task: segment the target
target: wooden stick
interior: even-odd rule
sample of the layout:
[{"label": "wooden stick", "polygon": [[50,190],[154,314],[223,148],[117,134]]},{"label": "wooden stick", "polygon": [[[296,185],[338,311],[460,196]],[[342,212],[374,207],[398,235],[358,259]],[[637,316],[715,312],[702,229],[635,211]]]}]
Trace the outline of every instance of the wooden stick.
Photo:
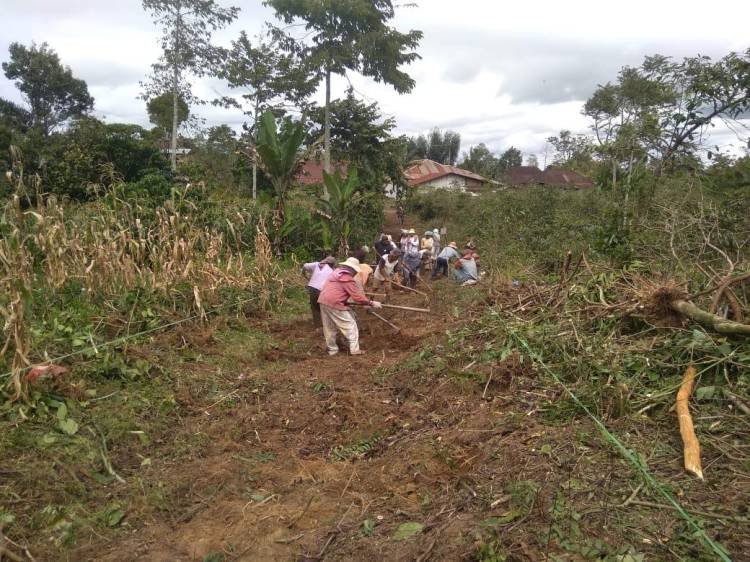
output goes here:
[{"label": "wooden stick", "polygon": [[434,292],[432,287],[425,281],[420,277],[422,276],[417,276],[417,281],[423,283],[426,288],[431,292]]},{"label": "wooden stick", "polygon": [[399,332],[400,328],[383,317],[372,310],[368,310],[368,313],[374,316],[390,326],[391,327],[397,332]]},{"label": "wooden stick", "polygon": [[396,281],[391,281],[391,284],[395,286],[421,295],[427,298],[430,298],[428,297],[430,296],[423,292],[395,282]]},{"label": "wooden stick", "polygon": [[404,306],[396,305],[392,305],[383,303],[380,305],[384,308],[387,308],[403,310],[418,312],[425,313],[429,313],[431,309]]},{"label": "wooden stick", "polygon": [[703,481],[703,475],[700,456],[700,446],[695,433],[691,416],[689,412],[688,401],[693,389],[696,372],[695,368],[691,364],[686,371],[676,399],[676,407],[681,436],[683,441],[684,453],[684,466],[687,471],[692,473]]}]

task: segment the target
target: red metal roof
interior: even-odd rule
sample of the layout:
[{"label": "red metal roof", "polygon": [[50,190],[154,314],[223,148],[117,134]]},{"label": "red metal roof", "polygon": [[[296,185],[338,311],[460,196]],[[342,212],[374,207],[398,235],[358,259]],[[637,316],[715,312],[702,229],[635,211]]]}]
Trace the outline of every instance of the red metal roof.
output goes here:
[{"label": "red metal roof", "polygon": [[554,185],[567,187],[586,188],[590,188],[594,185],[592,180],[575,171],[554,167],[547,167],[542,174],[542,183],[549,185]]},{"label": "red metal roof", "polygon": [[[310,160],[305,162],[296,178],[297,183],[304,185],[318,185],[323,183],[323,163],[315,160]],[[338,170],[343,176],[347,176],[348,166],[346,162],[332,162],[331,165],[333,171]]]},{"label": "red metal roof", "polygon": [[543,171],[539,170],[536,166],[519,166],[510,168],[505,172],[505,176],[508,183],[512,185],[517,185],[540,184],[564,187],[585,188],[590,188],[594,185],[592,180],[575,171],[557,167],[548,167]]},{"label": "red metal roof", "polygon": [[416,186],[427,182],[431,180],[452,174],[482,182],[487,182],[488,180],[480,175],[457,167],[438,163],[427,159],[414,161],[408,164],[404,172],[409,186]]},{"label": "red metal roof", "polygon": [[515,166],[506,170],[505,175],[508,182],[512,185],[520,185],[541,183],[542,170],[535,166]]}]

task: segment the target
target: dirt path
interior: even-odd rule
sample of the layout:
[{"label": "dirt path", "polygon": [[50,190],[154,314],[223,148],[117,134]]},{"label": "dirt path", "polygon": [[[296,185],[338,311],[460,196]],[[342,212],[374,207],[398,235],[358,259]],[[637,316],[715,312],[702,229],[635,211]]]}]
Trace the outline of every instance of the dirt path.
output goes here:
[{"label": "dirt path", "polygon": [[[432,304],[434,315],[406,318],[401,312],[390,316],[405,329],[395,335],[366,315],[360,313],[363,346],[369,354],[354,358],[324,355],[321,337],[305,319],[269,324],[269,335],[278,342],[259,354],[260,361],[235,363],[237,403],[213,405],[194,393],[180,397],[185,406],[193,405],[191,416],[181,418],[181,434],[201,437],[202,448],[192,461],[175,464],[163,458],[162,478],[178,480],[182,494],[168,512],[107,547],[83,547],[74,552],[74,559],[124,560],[456,560],[467,559],[500,529],[510,533],[504,547],[525,559],[540,560],[547,541],[542,538],[555,495],[572,472],[583,480],[588,467],[575,465],[576,449],[567,444],[581,427],[551,428],[541,422],[535,404],[546,391],[537,387],[533,372],[512,357],[495,367],[486,385],[487,371],[451,365],[462,356],[446,342],[446,330],[459,325],[451,315],[456,289],[439,282]],[[418,534],[398,541],[400,526],[417,523]],[[208,356],[187,377],[213,367]],[[417,296],[398,295],[398,302],[421,304]],[[591,472],[590,477],[599,482],[604,476]],[[215,349],[217,358],[227,350]]]},{"label": "dirt path", "polygon": [[[71,559],[123,560],[366,561],[544,560],[554,554],[565,560],[578,560],[597,552],[602,557],[631,552],[634,528],[648,537],[663,536],[676,522],[667,512],[613,508],[631,494],[632,475],[614,452],[603,445],[592,425],[580,420],[560,422],[544,413],[559,397],[559,392],[543,382],[528,361],[521,363],[518,354],[478,366],[470,359],[488,351],[479,331],[468,340],[461,336],[461,328],[477,321],[487,308],[481,291],[459,288],[438,280],[430,303],[431,315],[384,312],[403,329],[398,335],[367,314],[359,313],[364,357],[325,356],[321,335],[306,318],[255,324],[269,340],[256,354],[242,354],[242,342],[198,342],[201,358],[186,366],[178,397],[182,413],[169,443],[164,443],[165,458],[156,460],[142,494],[152,502],[162,480],[178,491],[165,499],[161,515],[139,523],[110,544],[79,545]],[[219,371],[232,388],[219,400],[207,399],[204,379]],[[419,296],[398,293],[395,303],[424,305]],[[192,454],[169,457],[177,447],[193,447]],[[122,453],[114,462],[120,467],[127,462]]]}]

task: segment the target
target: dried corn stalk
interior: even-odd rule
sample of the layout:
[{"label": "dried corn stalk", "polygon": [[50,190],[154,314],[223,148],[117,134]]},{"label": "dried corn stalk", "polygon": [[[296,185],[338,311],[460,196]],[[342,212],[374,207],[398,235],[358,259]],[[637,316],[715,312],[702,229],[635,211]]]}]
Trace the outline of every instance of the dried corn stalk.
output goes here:
[{"label": "dried corn stalk", "polygon": [[700,456],[700,446],[694,430],[692,419],[689,410],[688,402],[694,386],[694,380],[696,375],[696,371],[694,367],[690,365],[685,373],[682,384],[677,394],[676,403],[676,407],[681,436],[683,441],[684,453],[684,466],[687,471],[695,475],[703,481],[703,475]]}]

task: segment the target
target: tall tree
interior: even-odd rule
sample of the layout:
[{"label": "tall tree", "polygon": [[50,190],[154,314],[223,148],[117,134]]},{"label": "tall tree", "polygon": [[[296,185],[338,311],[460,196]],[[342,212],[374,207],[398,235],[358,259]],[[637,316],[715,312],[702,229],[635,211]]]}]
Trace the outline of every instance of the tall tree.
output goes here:
[{"label": "tall tree", "polygon": [[[346,161],[350,168],[358,169],[358,181],[366,191],[381,193],[386,184],[390,183],[399,188],[405,187],[405,179],[402,172],[405,155],[405,148],[403,139],[399,137],[395,138],[390,135],[397,125],[394,118],[384,118],[377,103],[367,104],[356,98],[351,88],[344,99],[331,102],[331,148],[334,158],[341,161]],[[320,109],[311,113],[317,127],[312,130],[311,140],[319,138],[320,132],[324,125],[324,112]]]},{"label": "tall tree", "polygon": [[599,87],[585,104],[583,112],[593,120],[592,126],[601,152],[608,155],[613,163],[614,175],[616,160],[636,161],[655,160],[658,172],[675,164],[681,157],[692,154],[705,140],[705,133],[717,118],[732,123],[742,118],[750,108],[750,48],[742,53],[731,53],[716,62],[705,56],[687,57],[680,62],[658,55],[646,57],[640,67],[623,67],[615,84],[609,83]]},{"label": "tall tree", "polygon": [[420,58],[414,50],[422,37],[422,31],[412,30],[404,34],[389,25],[395,14],[392,0],[264,0],[264,4],[272,7],[279,18],[290,25],[296,19],[303,20],[310,35],[310,44],[306,51],[307,58],[320,72],[319,77],[325,81],[324,168],[330,173],[330,124],[331,74],[342,75],[351,70],[392,86],[400,93],[407,93],[413,89],[415,81],[399,67]]},{"label": "tall tree", "polygon": [[553,164],[558,165],[564,165],[581,171],[585,171],[591,163],[591,156],[593,149],[590,137],[580,134],[575,135],[568,130],[561,130],[558,136],[547,137],[547,141],[553,148],[555,152],[553,160]]},{"label": "tall tree", "polygon": [[520,166],[522,165],[522,154],[520,150],[512,146],[511,146],[500,155],[495,173],[495,177],[497,178],[510,168]]},{"label": "tall tree", "polygon": [[162,28],[162,36],[160,40],[163,53],[159,61],[152,66],[153,74],[146,88],[145,97],[150,98],[168,91],[172,93],[173,109],[171,144],[171,160],[172,170],[176,168],[177,131],[179,122],[179,99],[181,95],[188,104],[194,101],[188,75],[202,76],[216,73],[216,49],[211,43],[211,37],[213,32],[226,26],[237,17],[239,9],[235,7],[223,8],[213,0],[142,0],[143,8],[150,12],[156,24]]},{"label": "tall tree", "polygon": [[[172,92],[165,92],[150,99],[147,103],[147,111],[150,122],[163,131],[163,133],[167,138],[171,138],[172,126],[174,119],[173,107],[174,97]],[[178,102],[177,123],[178,129],[188,119],[190,114],[189,107],[182,97],[178,94]]]},{"label": "tall tree", "polygon": [[[240,108],[252,121],[245,128],[257,143],[258,137],[258,119],[266,111],[282,112],[290,106],[300,106],[314,91],[318,80],[312,78],[307,66],[302,63],[297,46],[287,37],[276,30],[272,30],[273,40],[259,38],[254,45],[244,30],[222,57],[225,61],[219,72],[219,77],[225,79],[231,88],[239,90],[239,97],[226,96],[216,102],[229,106]],[[253,175],[252,194],[254,200],[257,195],[257,163],[252,162]],[[286,48],[280,49],[281,44]]]},{"label": "tall tree", "polygon": [[13,43],[9,47],[10,61],[2,64],[5,75],[9,80],[14,80],[28,107],[31,128],[46,138],[56,128],[66,123],[72,118],[86,114],[93,108],[94,100],[89,93],[85,81],[74,77],[70,68],[61,64],[58,54],[45,43],[38,46],[32,42],[31,48],[18,43]]},{"label": "tall tree", "polygon": [[421,159],[426,158],[444,164],[454,165],[459,157],[461,141],[460,134],[450,130],[444,132],[435,126],[427,136],[421,135],[409,139],[409,159]]},{"label": "tall tree", "polygon": [[526,165],[529,166],[538,167],[539,163],[538,161],[538,157],[534,154],[529,154],[526,159]]}]

